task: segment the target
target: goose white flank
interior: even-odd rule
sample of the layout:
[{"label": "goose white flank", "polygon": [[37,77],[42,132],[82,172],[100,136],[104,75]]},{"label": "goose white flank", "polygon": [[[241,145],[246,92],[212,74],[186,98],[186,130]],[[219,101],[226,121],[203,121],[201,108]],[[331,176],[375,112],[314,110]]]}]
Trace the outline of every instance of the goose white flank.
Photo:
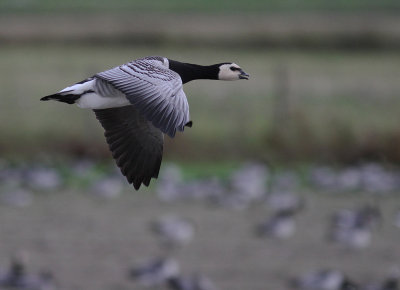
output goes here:
[{"label": "goose white flank", "polygon": [[108,70],[98,73],[91,77],[65,88],[57,93],[43,97],[42,101],[54,100],[70,104],[76,104],[82,108],[92,109],[105,131],[105,136],[113,157],[122,173],[137,191],[142,184],[148,186],[152,177],[157,179],[162,159],[164,134],[174,137],[177,130],[182,132],[185,127],[191,127],[192,123],[189,116],[189,107],[186,96],[183,90],[183,84],[196,79],[225,80],[230,81],[249,78],[248,74],[241,69],[237,64],[228,62],[205,66],[180,62],[156,55],[135,60]]}]

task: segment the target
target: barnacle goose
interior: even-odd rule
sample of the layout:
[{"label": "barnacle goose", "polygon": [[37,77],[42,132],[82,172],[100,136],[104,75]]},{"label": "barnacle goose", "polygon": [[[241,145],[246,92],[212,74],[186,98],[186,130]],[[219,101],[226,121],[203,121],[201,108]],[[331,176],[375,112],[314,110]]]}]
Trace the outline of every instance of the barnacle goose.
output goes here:
[{"label": "barnacle goose", "polygon": [[92,109],[105,131],[105,136],[111,152],[122,173],[137,191],[142,184],[149,185],[151,178],[157,178],[161,164],[163,149],[163,133],[174,138],[176,130],[183,131],[185,126],[191,127],[192,123],[189,117],[189,107],[182,85],[190,81],[198,79],[233,80],[248,79],[249,75],[244,72],[236,63],[222,63],[206,66],[179,62],[158,56],[152,56],[135,60],[99,73],[64,89],[54,94],[43,97],[41,101],[54,100],[71,104],[76,104],[82,108]]}]

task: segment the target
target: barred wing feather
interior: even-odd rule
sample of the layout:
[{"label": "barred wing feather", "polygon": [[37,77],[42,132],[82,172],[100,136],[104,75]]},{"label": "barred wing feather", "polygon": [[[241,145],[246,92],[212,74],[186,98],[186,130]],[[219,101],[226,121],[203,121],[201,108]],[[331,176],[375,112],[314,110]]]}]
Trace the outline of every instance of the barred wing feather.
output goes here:
[{"label": "barred wing feather", "polygon": [[135,189],[139,189],[141,184],[149,185],[151,178],[157,178],[161,164],[163,149],[163,135],[161,131],[153,126],[152,123],[147,120],[132,106],[94,110],[97,119],[99,120],[105,131],[105,136],[110,149],[115,160],[122,173],[127,179],[129,183],[133,183]]},{"label": "barred wing feather", "polygon": [[152,60],[140,59],[111,69],[97,74],[94,76],[106,81],[125,94],[130,103],[142,114],[157,128],[172,137],[176,134],[176,130],[183,131],[185,126],[189,121],[189,108],[187,100],[182,88],[182,81],[179,75],[166,67],[159,62]]}]

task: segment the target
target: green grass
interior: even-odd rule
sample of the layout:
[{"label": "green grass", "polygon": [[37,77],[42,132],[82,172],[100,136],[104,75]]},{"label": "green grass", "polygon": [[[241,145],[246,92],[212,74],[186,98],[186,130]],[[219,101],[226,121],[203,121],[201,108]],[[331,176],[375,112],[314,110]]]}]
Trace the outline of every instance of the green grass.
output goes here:
[{"label": "green grass", "polygon": [[[183,161],[177,164],[181,169],[182,174],[183,172],[183,178],[189,180],[213,177],[217,177],[221,179],[225,179],[229,177],[235,169],[240,168],[240,162],[230,160],[230,161],[221,162],[203,161],[204,162],[199,161],[194,163],[192,162],[185,162]],[[164,169],[166,166],[164,164]]]},{"label": "green grass", "polygon": [[[173,59],[206,64],[232,60],[240,65],[252,75],[249,81],[228,82],[198,81],[185,85],[185,91],[188,97],[194,126],[172,140],[166,137],[166,157],[189,159],[241,159],[272,155],[271,145],[267,138],[272,133],[285,134],[286,146],[296,150],[304,143],[312,141],[320,147],[329,149],[329,143],[337,134],[339,129],[344,127],[356,142],[361,142],[365,136],[399,132],[398,127],[400,119],[400,56],[395,53],[376,53],[372,52],[352,53],[328,51],[266,51],[262,49],[232,49],[185,46],[178,47],[164,46],[151,47],[137,46],[114,46],[11,45],[0,48],[0,97],[2,101],[0,129],[2,133],[0,148],[4,154],[23,154],[57,152],[80,154],[108,155],[101,128],[91,112],[56,102],[39,102],[40,97],[50,94],[97,72],[145,55],[163,55]],[[277,96],[276,70],[283,67],[288,72],[287,95]],[[310,152],[316,148],[309,147]]]}]

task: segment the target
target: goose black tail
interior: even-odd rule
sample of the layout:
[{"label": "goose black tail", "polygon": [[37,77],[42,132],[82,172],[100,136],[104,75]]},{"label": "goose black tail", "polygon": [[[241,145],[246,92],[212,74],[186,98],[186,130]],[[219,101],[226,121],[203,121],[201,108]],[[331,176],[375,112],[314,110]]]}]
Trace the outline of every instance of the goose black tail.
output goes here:
[{"label": "goose black tail", "polygon": [[43,101],[54,100],[62,102],[69,104],[71,104],[75,103],[75,101],[81,97],[81,95],[69,94],[61,94],[57,93],[55,94],[49,95],[44,97],[39,100]]}]

